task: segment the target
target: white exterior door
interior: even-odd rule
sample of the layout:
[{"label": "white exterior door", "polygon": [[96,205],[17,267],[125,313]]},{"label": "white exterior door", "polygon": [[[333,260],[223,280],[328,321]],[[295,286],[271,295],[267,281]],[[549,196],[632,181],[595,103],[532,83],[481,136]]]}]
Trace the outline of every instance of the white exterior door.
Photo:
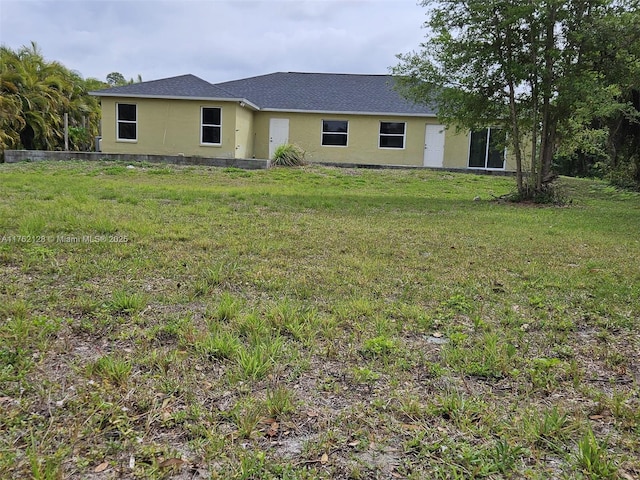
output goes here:
[{"label": "white exterior door", "polygon": [[269,125],[269,159],[272,159],[275,149],[280,145],[288,143],[289,139],[289,119],[275,118],[271,118]]},{"label": "white exterior door", "polygon": [[443,167],[445,136],[445,127],[442,125],[426,125],[424,153],[424,167],[437,167],[439,168]]}]

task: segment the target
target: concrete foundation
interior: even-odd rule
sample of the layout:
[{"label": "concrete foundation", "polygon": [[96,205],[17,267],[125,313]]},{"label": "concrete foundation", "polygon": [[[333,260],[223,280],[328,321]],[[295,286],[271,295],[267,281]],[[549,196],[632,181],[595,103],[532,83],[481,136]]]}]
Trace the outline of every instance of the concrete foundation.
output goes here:
[{"label": "concrete foundation", "polygon": [[203,166],[232,167],[249,170],[264,169],[270,167],[270,161],[262,159],[245,159],[211,158],[184,156],[147,155],[125,154],[110,154],[99,152],[71,152],[27,150],[5,150],[3,160],[7,163],[15,163],[23,161],[33,162],[42,161],[80,160],[87,161],[109,161],[132,162],[145,162],[159,164],[194,165]]}]

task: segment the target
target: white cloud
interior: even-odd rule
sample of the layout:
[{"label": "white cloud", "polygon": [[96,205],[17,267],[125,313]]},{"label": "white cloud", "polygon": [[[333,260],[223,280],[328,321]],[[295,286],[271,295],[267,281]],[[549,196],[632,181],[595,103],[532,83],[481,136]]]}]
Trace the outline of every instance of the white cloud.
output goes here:
[{"label": "white cloud", "polygon": [[190,73],[215,82],[280,71],[303,71],[357,73],[386,73],[388,68],[396,63],[395,54],[417,48],[422,38],[423,9],[412,0],[316,0],[312,1],[286,0],[253,1],[245,0],[175,0],[171,1],[129,0],[52,1],[0,0],[0,43],[15,49],[36,40],[47,59],[59,61],[87,77],[104,78],[109,72],[118,71],[129,77],[140,75],[146,80]]}]

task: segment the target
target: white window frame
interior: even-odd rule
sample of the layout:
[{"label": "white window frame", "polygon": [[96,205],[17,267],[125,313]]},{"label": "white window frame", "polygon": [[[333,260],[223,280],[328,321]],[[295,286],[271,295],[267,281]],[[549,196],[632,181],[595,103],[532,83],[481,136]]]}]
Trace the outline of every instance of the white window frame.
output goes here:
[{"label": "white window frame", "polygon": [[[200,146],[222,146],[222,108],[214,106],[201,106],[200,125]],[[205,126],[206,127],[211,127],[218,128],[220,132],[220,142],[216,143],[210,142],[205,142],[203,136]],[[204,123],[204,109],[215,109],[219,110],[220,114],[220,124],[214,124]]]},{"label": "white window frame", "polygon": [[[404,150],[407,144],[407,122],[393,122],[386,120],[383,121],[381,120],[378,126],[378,147],[382,150]],[[405,126],[402,130],[402,134],[398,133],[382,133],[382,125],[385,123],[400,123]],[[381,143],[382,137],[402,137],[402,147],[383,147]]]},{"label": "white window frame", "polygon": [[[349,121],[340,119],[321,119],[321,138],[320,143],[322,147],[337,148],[343,148],[348,147],[349,141]],[[324,122],[344,122],[346,125],[346,132],[333,132],[324,130]],[[346,139],[344,145],[338,145],[324,144],[324,135],[343,135]]]},{"label": "white window frame", "polygon": [[[116,102],[116,142],[123,142],[136,143],[138,140],[138,107],[137,103]],[[127,120],[121,120],[119,117],[119,105],[131,105],[135,107],[135,121]],[[119,134],[121,133],[119,128],[121,123],[124,124],[133,124],[135,128],[135,138],[121,138]]]},{"label": "white window frame", "polygon": [[467,164],[467,169],[490,170],[501,171],[506,169],[506,165],[507,151],[506,146],[502,152],[502,160],[503,160],[501,168],[491,167],[488,166],[489,158],[490,146],[491,132],[496,130],[500,130],[500,128],[494,127],[486,127],[487,133],[485,149],[484,160],[484,166],[470,166],[472,142],[472,136],[474,132],[472,130],[469,134],[469,142]]}]

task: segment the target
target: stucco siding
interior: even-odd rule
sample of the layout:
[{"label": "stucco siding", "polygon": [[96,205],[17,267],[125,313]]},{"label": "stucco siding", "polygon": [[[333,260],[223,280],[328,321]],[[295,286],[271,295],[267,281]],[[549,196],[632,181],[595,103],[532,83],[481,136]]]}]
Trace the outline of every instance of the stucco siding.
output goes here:
[{"label": "stucco siding", "polygon": [[[288,118],[290,122],[289,140],[304,149],[309,161],[324,162],[422,166],[424,161],[425,131],[427,124],[439,124],[436,118],[365,115],[345,115],[305,113],[259,112],[255,114],[256,155],[261,158],[268,156],[269,118]],[[458,135],[453,129],[445,132],[444,160],[443,167],[466,168],[468,152],[468,136],[463,133]],[[348,120],[348,137],[347,146],[322,146],[322,120]],[[406,122],[404,148],[379,148],[380,122]]]},{"label": "stucco siding", "polygon": [[512,150],[507,149],[506,155],[505,170],[515,172],[516,170],[516,161],[515,156]]},{"label": "stucco siding", "polygon": [[456,127],[451,127],[446,131],[445,150],[445,161],[443,167],[450,168],[457,168],[464,169],[468,167],[468,163],[470,134],[466,131],[457,131]]},{"label": "stucco siding", "polygon": [[254,112],[253,117],[254,139],[253,138],[254,148],[254,154],[255,158],[269,159],[269,118],[289,118],[291,115],[285,114],[269,115],[265,113],[258,112]]},{"label": "stucco siding", "polygon": [[[181,154],[195,156],[226,158],[235,158],[236,142],[236,109],[240,107],[232,102],[211,102],[192,100],[179,100],[132,98],[102,97],[102,150],[107,153],[125,153],[171,155]],[[116,137],[116,107],[118,103],[137,104],[137,139],[133,141],[118,141]],[[201,145],[201,107],[221,107],[221,145]]]},{"label": "stucco siding", "polygon": [[[439,124],[436,118],[424,117],[256,111],[232,101],[211,102],[195,100],[102,97],[102,152],[118,154],[178,155],[222,158],[260,158],[265,159],[269,158],[270,118],[289,118],[289,142],[297,144],[306,152],[308,161],[353,164],[424,166],[425,126]],[[443,163],[443,168],[468,168],[470,137],[469,132],[457,132],[455,128],[445,129]],[[137,139],[133,141],[117,141],[116,108],[117,103],[137,104]],[[202,107],[217,107],[221,109],[221,145],[201,145],[201,111]],[[323,120],[348,122],[347,146],[322,146],[322,130]],[[405,123],[404,148],[380,148],[380,122]],[[508,153],[506,170],[514,170],[514,157]]]},{"label": "stucco siding", "polygon": [[[255,156],[254,151],[255,136],[254,133],[254,124],[253,119],[254,115],[252,111],[246,107],[236,106],[236,113],[235,146],[235,158],[251,158]],[[257,157],[260,158],[267,158],[265,157]]]}]

